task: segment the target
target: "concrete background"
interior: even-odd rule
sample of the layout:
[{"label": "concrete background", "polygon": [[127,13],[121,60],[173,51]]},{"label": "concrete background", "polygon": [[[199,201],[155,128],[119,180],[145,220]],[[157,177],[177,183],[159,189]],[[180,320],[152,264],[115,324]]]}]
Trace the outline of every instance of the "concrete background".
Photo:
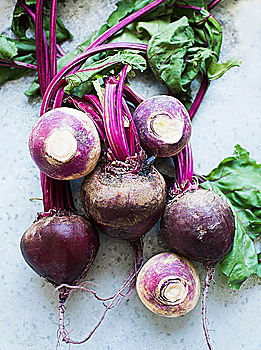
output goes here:
[{"label": "concrete background", "polygon": [[[37,211],[41,210],[41,202],[30,202],[28,198],[41,196],[38,171],[31,160],[27,147],[27,141],[30,130],[38,115],[40,100],[29,100],[22,94],[33,77],[25,77],[18,81],[10,82],[2,86],[0,92],[1,107],[0,111],[1,123],[0,133],[1,147],[1,155],[0,218],[1,222],[0,269],[0,346],[1,350],[55,349],[57,321],[56,310],[56,298],[53,287],[37,276],[26,264],[20,254],[19,245],[20,238],[25,229],[31,224]],[[257,160],[261,161],[260,144],[260,84],[261,24],[260,20],[261,0],[227,1],[214,12],[224,27],[223,60],[235,55],[244,59],[240,69],[233,69],[222,78],[212,84],[194,122],[193,143],[196,171],[200,173],[206,173],[225,157],[233,152],[233,146],[238,143],[247,148]],[[201,326],[200,313],[200,304],[189,314],[178,319],[164,319],[149,312],[134,293],[131,299],[109,313],[104,323],[89,343],[82,345],[80,349],[105,350],[129,350],[137,348],[145,350],[160,350],[168,348],[178,350],[193,350],[206,349]],[[216,283],[211,286],[208,304],[209,326],[215,350],[261,350],[260,281],[254,277],[245,282],[241,290],[236,292],[229,289],[223,276],[217,271],[215,279]],[[98,284],[97,291],[103,295],[110,295],[115,291],[131,267],[132,259],[131,250],[128,244],[102,236],[100,250],[96,260],[88,275],[88,279]],[[59,5],[59,11],[66,24],[75,36],[74,41],[66,44],[64,48],[71,48],[82,42],[92,30],[100,26],[114,7],[115,0],[68,0]],[[82,337],[95,323],[103,309],[92,297],[77,293],[70,298],[67,307],[66,324],[76,338]],[[156,227],[145,239],[145,259],[166,249]],[[15,0],[0,0],[0,32],[10,34],[11,15]],[[135,85],[144,95],[151,96],[159,91],[165,91],[152,79],[146,75]],[[198,264],[202,280],[205,274]],[[76,194],[79,183],[75,183]]]}]

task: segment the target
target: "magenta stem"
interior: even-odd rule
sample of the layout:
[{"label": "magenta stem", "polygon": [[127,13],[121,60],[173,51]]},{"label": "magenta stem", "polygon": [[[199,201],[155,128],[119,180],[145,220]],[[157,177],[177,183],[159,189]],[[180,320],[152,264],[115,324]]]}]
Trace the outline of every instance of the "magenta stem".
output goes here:
[{"label": "magenta stem", "polygon": [[89,51],[89,50],[94,48],[103,43],[117,32],[123,28],[127,26],[134,21],[147,14],[156,8],[161,4],[167,1],[165,0],[158,0],[154,1],[150,4],[146,6],[134,13],[130,15],[111,28],[109,29],[94,41],[84,52]]},{"label": "magenta stem", "polygon": [[[195,6],[189,5],[175,4],[176,7],[190,9],[197,11],[201,11],[203,8]],[[216,18],[211,13],[210,12],[207,17],[203,19],[198,22],[197,22],[193,24],[197,24],[197,25],[201,23],[207,19],[207,18],[211,17],[217,21],[218,22]],[[209,5],[208,8],[209,12],[212,8],[213,7],[209,8]],[[218,0],[218,2],[220,1],[222,0]]]},{"label": "magenta stem", "polygon": [[55,75],[57,72],[57,48],[56,43],[57,45],[56,38],[56,22],[57,4],[57,0],[52,0],[51,5],[50,24],[50,63],[51,77],[55,76]]},{"label": "magenta stem", "polygon": [[105,83],[104,100],[104,107],[103,120],[106,134],[108,141],[109,146],[116,159],[120,160],[124,160],[124,154],[122,154],[121,145],[119,134],[119,131],[117,127],[117,121],[115,111],[115,103],[114,105],[117,85],[108,81]]},{"label": "magenta stem", "polygon": [[204,75],[202,81],[201,85],[197,94],[189,111],[190,118],[193,119],[202,101],[207,90],[209,85],[209,81],[206,75]]},{"label": "magenta stem", "polygon": [[[41,185],[43,194],[43,201],[44,211],[51,213],[52,210],[59,210],[73,211],[75,210],[69,181],[62,181],[53,179],[40,172]],[[48,47],[43,29],[43,18],[44,0],[38,0],[36,6],[35,26],[36,48],[36,55],[38,76],[41,93],[43,96],[51,78],[49,66],[50,60]],[[63,89],[59,88],[55,97],[53,105],[53,108],[60,107],[63,99]],[[56,36],[56,27],[53,28]],[[56,17],[55,13],[53,17]]]},{"label": "magenta stem", "polygon": [[95,108],[100,115],[104,114],[103,113],[103,108],[99,99],[97,96],[90,94],[89,95],[85,95],[84,94],[83,99],[91,103]]},{"label": "magenta stem", "polygon": [[20,0],[19,5],[20,3],[20,6],[24,8],[31,17],[35,23],[36,17],[36,16],[34,12],[21,0]]},{"label": "magenta stem", "polygon": [[124,98],[123,101],[123,109],[128,119],[130,124],[129,129],[129,135],[128,133],[129,138],[130,146],[132,150],[134,146],[134,151],[131,151],[131,155],[133,155],[136,153],[140,153],[141,149],[140,142],[137,130],[131,113],[128,106]]},{"label": "magenta stem", "polygon": [[[19,5],[20,3],[20,6],[24,8],[30,16],[35,23],[36,19],[36,16],[34,12],[21,0],[20,0]],[[56,44],[56,48],[58,53],[58,56],[61,57],[64,55],[65,55],[65,51],[63,50],[59,44]],[[47,42],[45,34],[44,33],[45,41]]]},{"label": "magenta stem", "polygon": [[[119,31],[134,21],[147,14],[156,8],[161,4],[167,1],[168,0],[157,0],[144,7],[143,8],[127,17],[109,29],[95,40],[92,44],[88,47],[82,52],[86,52],[102,44],[112,36]],[[76,69],[76,72],[78,68],[79,70],[79,65]]]},{"label": "magenta stem", "polygon": [[36,56],[38,68],[38,76],[40,87],[41,93],[43,96],[45,91],[50,79],[49,61],[48,48],[44,34],[43,25],[44,0],[38,0],[36,4],[36,20],[35,24]]},{"label": "magenta stem", "polygon": [[143,44],[130,43],[126,42],[127,43],[113,43],[105,44],[87,51],[82,53],[74,59],[59,71],[48,86],[44,95],[41,108],[41,114],[45,113],[48,109],[52,98],[54,96],[56,89],[60,85],[65,83],[61,82],[62,78],[66,76],[70,71],[80,63],[84,61],[89,57],[97,53],[102,52],[107,50],[118,49],[116,50],[125,49],[129,49],[141,51],[146,52],[147,50],[147,45]]},{"label": "magenta stem", "polygon": [[0,66],[6,67],[10,67],[26,69],[37,70],[37,66],[35,65],[23,62],[14,60],[15,61],[4,60],[0,59]]},{"label": "magenta stem", "polygon": [[212,0],[208,5],[207,7],[209,11],[211,10],[221,2],[223,0]]},{"label": "magenta stem", "polygon": [[96,127],[101,138],[101,139],[106,141],[106,137],[101,114],[99,111],[95,110],[95,107],[93,108],[90,102],[84,101],[81,99],[74,96],[70,96],[67,98],[67,102],[74,105],[76,108],[82,111],[88,115],[93,121]]},{"label": "magenta stem", "polygon": [[121,137],[121,148],[123,153],[125,153],[124,157],[125,159],[132,154],[130,154],[129,146],[127,142],[126,134],[124,126],[123,111],[123,105],[122,107],[123,99],[123,89],[125,81],[127,74],[128,65],[125,65],[122,71],[119,76],[119,80],[118,85],[116,100],[117,128]]},{"label": "magenta stem", "polygon": [[144,101],[144,97],[140,95],[128,86],[126,85],[124,85],[123,95],[132,103],[135,105],[133,106],[138,106],[140,103]]}]

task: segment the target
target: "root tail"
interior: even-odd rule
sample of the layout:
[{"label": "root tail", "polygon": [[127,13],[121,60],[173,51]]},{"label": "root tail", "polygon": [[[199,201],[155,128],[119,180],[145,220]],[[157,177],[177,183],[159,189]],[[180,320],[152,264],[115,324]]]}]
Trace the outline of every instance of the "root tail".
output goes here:
[{"label": "root tail", "polygon": [[215,271],[215,267],[213,266],[206,266],[206,274],[203,292],[202,299],[202,321],[205,338],[207,345],[209,350],[213,350],[213,348],[211,344],[209,332],[207,324],[207,318],[206,314],[207,308],[207,302],[208,290],[212,280]]}]

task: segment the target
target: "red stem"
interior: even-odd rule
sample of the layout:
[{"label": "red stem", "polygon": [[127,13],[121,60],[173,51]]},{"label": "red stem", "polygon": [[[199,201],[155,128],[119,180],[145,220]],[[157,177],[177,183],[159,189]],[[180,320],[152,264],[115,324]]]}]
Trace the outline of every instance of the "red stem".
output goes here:
[{"label": "red stem", "polygon": [[124,154],[122,153],[121,146],[119,131],[117,127],[117,121],[115,111],[115,97],[117,86],[113,82],[113,84],[108,81],[105,83],[104,98],[104,106],[103,119],[106,135],[108,142],[110,148],[116,159],[120,160],[124,160]]},{"label": "red stem", "polygon": [[109,29],[94,41],[84,52],[89,51],[89,50],[94,48],[103,43],[117,32],[131,23],[143,16],[147,14],[156,8],[161,4],[167,1],[165,0],[155,0],[150,4],[144,7],[138,11],[130,15],[111,28]]},{"label": "red stem", "polygon": [[57,72],[57,52],[56,33],[56,22],[57,4],[57,0],[52,0],[51,5],[50,24],[50,63],[51,77],[55,76],[55,75]]},{"label": "red stem", "polygon": [[143,44],[130,43],[126,42],[127,43],[115,43],[105,44],[82,53],[74,59],[59,71],[48,86],[44,95],[41,108],[41,114],[45,113],[49,109],[51,100],[55,93],[58,87],[65,84],[61,80],[74,68],[89,57],[97,53],[115,49],[119,50],[122,49],[129,49],[147,52],[147,45]]},{"label": "red stem", "polygon": [[209,11],[211,10],[221,2],[223,0],[212,0],[208,5],[207,7]]},{"label": "red stem", "polygon": [[106,137],[103,123],[102,116],[101,117],[102,112],[95,110],[95,106],[94,108],[91,103],[77,97],[73,96],[69,96],[67,100],[68,103],[72,104],[78,109],[82,111],[88,115],[93,121],[98,131],[101,138],[101,139],[106,141]]},{"label": "red stem", "polygon": [[130,147],[134,148],[134,149],[133,153],[131,150],[131,155],[134,155],[135,153],[139,154],[141,150],[140,141],[138,134],[132,115],[126,102],[124,98],[123,100],[123,109],[128,119],[130,124],[129,129],[129,141],[131,145]]},{"label": "red stem", "polygon": [[[75,207],[73,201],[70,185],[69,181],[63,181],[52,179],[40,172],[41,185],[43,194],[43,204],[45,212],[49,212],[52,210],[69,210],[74,211]],[[49,63],[50,63],[49,51],[43,29],[43,20],[44,0],[38,0],[36,6],[35,26],[36,48],[36,53],[38,76],[41,92],[42,96],[51,80],[51,75]],[[55,97],[53,106],[54,108],[58,107],[62,104],[63,96],[63,90],[59,88]],[[56,36],[56,28],[53,28],[55,36]],[[56,19],[56,14],[51,15]]]},{"label": "red stem", "polygon": [[90,94],[88,95],[84,95],[83,98],[85,100],[88,102],[90,102],[95,108],[100,115],[104,114],[103,113],[103,108],[99,99],[97,96]]},{"label": "red stem", "polygon": [[[21,7],[23,7],[30,16],[35,23],[36,19],[36,16],[34,12],[21,0],[20,1],[19,3]],[[63,50],[59,44],[56,44],[56,48],[58,53],[58,56],[61,57],[64,55],[65,55],[65,51]],[[45,34],[44,33],[45,42],[47,42]]]},{"label": "red stem", "polygon": [[189,111],[189,113],[191,120],[192,120],[196,113],[202,101],[207,90],[209,85],[209,81],[206,75],[204,75],[202,81],[201,85],[197,94]]},{"label": "red stem", "polygon": [[132,155],[134,155],[130,153],[129,146],[127,140],[124,124],[123,113],[123,109],[122,105],[123,101],[123,89],[125,81],[127,74],[128,65],[125,65],[120,75],[117,92],[116,101],[117,124],[117,128],[121,137],[121,144],[120,146],[124,154],[125,161],[128,156]]},{"label": "red stem", "polygon": [[0,66],[6,67],[10,67],[26,69],[37,70],[37,66],[35,65],[23,62],[14,60],[15,61],[12,61],[0,59]]}]

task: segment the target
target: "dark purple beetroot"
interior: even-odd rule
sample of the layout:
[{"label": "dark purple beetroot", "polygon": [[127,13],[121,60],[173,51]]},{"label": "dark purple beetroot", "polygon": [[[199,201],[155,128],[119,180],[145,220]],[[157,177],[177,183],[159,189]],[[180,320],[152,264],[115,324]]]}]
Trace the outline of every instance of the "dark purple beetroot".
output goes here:
[{"label": "dark purple beetroot", "polygon": [[32,224],[22,237],[21,242],[21,249],[23,256],[26,261],[35,272],[57,286],[64,283],[71,283],[85,276],[96,256],[99,246],[99,240],[98,235],[88,221],[81,216],[73,215],[67,216],[59,216],[45,217]]},{"label": "dark purple beetroot", "polygon": [[166,187],[164,179],[156,169],[152,167],[150,172],[146,176],[138,174],[128,173],[117,174],[108,172],[101,168],[97,168],[90,176],[86,177],[82,185],[81,192],[81,198],[83,206],[88,216],[92,219],[99,230],[109,236],[132,240],[140,237],[150,230],[159,219],[166,205]]},{"label": "dark purple beetroot", "polygon": [[163,95],[148,98],[137,107],[133,116],[142,146],[149,154],[157,153],[157,157],[165,157],[174,156],[182,150],[188,142],[191,136],[192,128],[190,117],[184,105],[177,99],[171,96]]},{"label": "dark purple beetroot", "polygon": [[199,189],[193,191],[189,191],[175,197],[166,207],[161,223],[161,231],[169,246],[177,252],[187,257],[205,264],[212,264],[222,260],[232,247],[234,237],[235,225],[233,214],[228,204],[218,195],[211,191]]}]

